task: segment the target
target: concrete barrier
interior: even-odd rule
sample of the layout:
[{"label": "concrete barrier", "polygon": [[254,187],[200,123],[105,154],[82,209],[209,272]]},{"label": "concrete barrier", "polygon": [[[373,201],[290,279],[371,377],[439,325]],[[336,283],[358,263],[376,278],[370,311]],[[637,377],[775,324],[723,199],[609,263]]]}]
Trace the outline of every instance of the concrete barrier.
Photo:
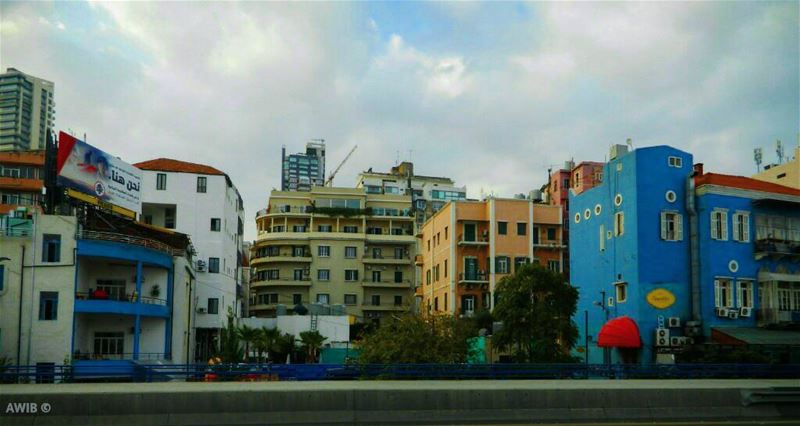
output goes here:
[{"label": "concrete barrier", "polygon": [[457,424],[590,422],[595,423],[629,421],[646,422],[731,420],[744,421],[800,420],[800,382],[787,380],[562,381],[376,381],[330,382],[73,384],[41,385],[0,385],[0,425],[191,425],[390,424]]}]

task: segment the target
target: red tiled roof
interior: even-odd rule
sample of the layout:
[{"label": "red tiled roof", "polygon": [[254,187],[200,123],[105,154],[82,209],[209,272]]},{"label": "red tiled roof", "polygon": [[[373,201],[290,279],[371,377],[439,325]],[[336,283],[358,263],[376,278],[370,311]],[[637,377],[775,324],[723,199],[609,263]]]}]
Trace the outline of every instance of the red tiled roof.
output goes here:
[{"label": "red tiled roof", "polygon": [[205,174],[212,175],[226,175],[223,172],[211,166],[187,162],[166,158],[159,158],[134,164],[135,167],[144,170],[163,171],[187,173]]},{"label": "red tiled roof", "polygon": [[711,173],[706,173],[695,177],[695,185],[698,187],[705,184],[729,187],[741,189],[796,196],[800,196],[800,190],[777,184],[746,177]]}]

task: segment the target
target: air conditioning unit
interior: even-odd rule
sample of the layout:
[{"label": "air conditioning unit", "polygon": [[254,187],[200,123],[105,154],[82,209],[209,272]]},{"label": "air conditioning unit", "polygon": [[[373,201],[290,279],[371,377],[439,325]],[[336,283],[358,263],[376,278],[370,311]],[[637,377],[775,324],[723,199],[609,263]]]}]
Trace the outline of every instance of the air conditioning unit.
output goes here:
[{"label": "air conditioning unit", "polygon": [[730,319],[738,319],[739,317],[739,311],[737,310],[729,310],[728,313],[727,317]]},{"label": "air conditioning unit", "polygon": [[681,322],[679,317],[669,317],[668,320],[668,327],[671,328],[677,328],[681,326]]},{"label": "air conditioning unit", "polygon": [[656,328],[656,335],[655,346],[664,347],[670,346],[670,333],[669,329],[663,328]]},{"label": "air conditioning unit", "polygon": [[675,347],[681,346],[682,344],[682,337],[677,336],[674,336],[670,337],[670,346]]},{"label": "air conditioning unit", "polygon": [[197,308],[196,312],[202,314],[206,314],[207,312],[207,308],[199,307],[201,308]]},{"label": "air conditioning unit", "polygon": [[752,308],[750,307],[741,307],[740,310],[739,315],[742,317],[751,317],[752,315]]},{"label": "air conditioning unit", "polygon": [[681,337],[682,343],[684,345],[690,345],[694,344],[694,339],[691,337]]},{"label": "air conditioning unit", "polygon": [[729,309],[727,308],[716,308],[716,315],[719,317],[728,317]]},{"label": "air conditioning unit", "polygon": [[367,265],[366,264],[365,269],[370,270],[372,269],[372,266],[371,265]]},{"label": "air conditioning unit", "polygon": [[197,260],[195,269],[200,272],[205,271],[206,269],[206,262],[202,260]]}]

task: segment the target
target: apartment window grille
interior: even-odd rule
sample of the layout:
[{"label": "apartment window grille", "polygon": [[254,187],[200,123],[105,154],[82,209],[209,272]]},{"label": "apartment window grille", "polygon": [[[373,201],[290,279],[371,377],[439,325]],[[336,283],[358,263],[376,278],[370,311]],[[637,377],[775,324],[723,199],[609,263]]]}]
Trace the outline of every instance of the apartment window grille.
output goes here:
[{"label": "apartment window grille", "polygon": [[318,272],[318,280],[321,281],[329,281],[330,277],[330,270],[326,269],[319,269]]},{"label": "apartment window grille", "polygon": [[321,257],[330,257],[330,246],[318,246],[318,256]]}]

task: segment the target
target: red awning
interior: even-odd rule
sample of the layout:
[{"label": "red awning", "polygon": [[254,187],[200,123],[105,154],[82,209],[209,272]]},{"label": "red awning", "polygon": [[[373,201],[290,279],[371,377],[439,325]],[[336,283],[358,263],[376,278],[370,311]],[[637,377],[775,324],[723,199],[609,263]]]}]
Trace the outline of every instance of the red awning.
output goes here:
[{"label": "red awning", "polygon": [[622,316],[608,321],[600,330],[598,337],[597,346],[602,347],[637,348],[641,348],[641,339],[638,327],[634,321],[630,317]]}]

